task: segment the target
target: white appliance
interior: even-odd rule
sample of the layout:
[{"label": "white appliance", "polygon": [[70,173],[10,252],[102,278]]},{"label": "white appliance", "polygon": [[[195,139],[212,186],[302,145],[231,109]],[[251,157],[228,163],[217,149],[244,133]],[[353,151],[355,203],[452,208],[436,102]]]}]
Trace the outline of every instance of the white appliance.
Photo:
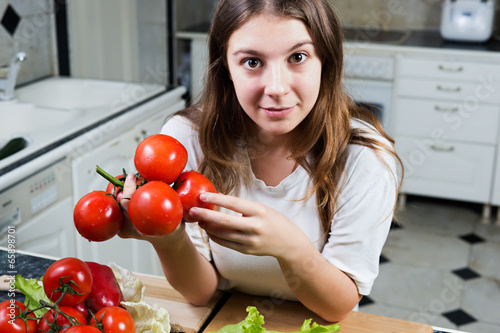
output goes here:
[{"label": "white appliance", "polygon": [[446,39],[452,40],[474,42],[483,42],[489,40],[493,32],[495,9],[495,0],[444,0],[440,30],[442,37]]},{"label": "white appliance", "polygon": [[390,124],[391,120],[391,108],[394,73],[394,58],[390,56],[378,56],[351,54],[344,55],[344,86],[347,92],[357,103],[366,107],[377,115],[385,131],[389,134],[391,134]]},{"label": "white appliance", "polygon": [[71,175],[71,170],[68,166],[68,161],[64,158],[37,170],[20,181],[5,189],[0,189],[0,246],[57,257],[75,256],[74,233],[74,227],[71,218],[73,210],[73,205]]}]

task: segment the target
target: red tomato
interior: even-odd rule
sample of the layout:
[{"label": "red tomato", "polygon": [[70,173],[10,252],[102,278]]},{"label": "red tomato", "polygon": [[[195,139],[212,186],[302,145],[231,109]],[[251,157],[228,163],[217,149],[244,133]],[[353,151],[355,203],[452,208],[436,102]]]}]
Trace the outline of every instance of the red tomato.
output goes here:
[{"label": "red tomato", "polygon": [[137,189],[132,196],[128,208],[128,213],[131,221],[138,230],[146,235],[158,236],[165,235],[171,232],[178,226],[182,219],[182,204],[180,199],[176,192],[166,183],[159,181],[151,181]]},{"label": "red tomato", "polygon": [[43,285],[45,293],[50,300],[57,302],[62,295],[62,289],[68,290],[58,305],[63,306],[74,306],[84,301],[90,293],[93,281],[91,272],[86,263],[77,258],[67,257],[54,262],[46,271],[43,278]]},{"label": "red tomato", "polygon": [[68,327],[73,325],[77,322],[82,325],[85,325],[87,322],[83,314],[78,310],[76,308],[64,306],[59,306],[59,310],[68,316],[74,318],[76,322],[72,320],[72,322],[61,313],[57,313],[55,320],[54,319],[56,312],[54,309],[51,309],[45,313],[43,317],[39,320],[38,327],[39,331],[44,332],[49,332],[50,329],[52,333],[53,332],[58,332],[60,333],[65,332]]},{"label": "red tomato", "polygon": [[173,137],[162,134],[155,134],[144,139],[138,146],[135,153],[134,162],[136,168],[139,174],[147,181],[154,181],[152,180],[162,181],[168,184],[173,183],[181,173],[186,165],[188,157],[187,151],[183,145]]},{"label": "red tomato", "polygon": [[123,224],[123,213],[118,203],[113,196],[108,194],[104,191],[93,191],[82,197],[75,206],[73,217],[75,226],[80,235],[89,240],[98,242],[108,240],[115,236],[121,228]]},{"label": "red tomato", "polygon": [[[74,306],[74,308],[78,310],[84,317],[84,318],[88,320],[89,317],[91,316],[88,308],[84,301],[83,303],[80,303]],[[94,281],[93,284],[94,286]],[[92,293],[92,288],[91,291]]]},{"label": "red tomato", "polygon": [[[38,325],[35,315],[32,312],[28,315],[21,315],[20,317],[16,318],[20,313],[25,311],[26,309],[25,305],[19,301],[13,299],[7,300],[0,303],[0,332],[5,333],[36,333]],[[24,317],[28,324],[27,327],[23,317]],[[34,319],[27,319],[32,318]]]},{"label": "red tomato", "polygon": [[87,325],[82,325],[84,326],[77,325],[79,326],[73,326],[65,330],[64,333],[103,333],[99,329],[93,326]]},{"label": "red tomato", "polygon": [[119,307],[112,306],[110,307],[106,307],[102,309],[95,314],[95,319],[96,317],[98,324],[93,318],[89,324],[95,326],[101,325],[105,333],[135,333],[135,323],[131,315],[124,309]]},{"label": "red tomato", "polygon": [[199,195],[204,192],[216,192],[214,185],[210,181],[210,180],[200,173],[195,171],[187,171],[182,173],[173,185],[181,200],[183,207],[184,219],[187,221],[191,221],[188,212],[193,207],[200,207],[210,209],[214,209],[214,205],[205,203],[199,199]]}]

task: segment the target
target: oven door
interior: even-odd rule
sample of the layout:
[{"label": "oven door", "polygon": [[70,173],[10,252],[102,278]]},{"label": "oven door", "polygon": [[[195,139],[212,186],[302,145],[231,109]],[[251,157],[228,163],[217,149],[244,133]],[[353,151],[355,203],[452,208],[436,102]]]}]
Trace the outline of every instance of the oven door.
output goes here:
[{"label": "oven door", "polygon": [[347,92],[355,101],[357,103],[364,106],[377,115],[385,131],[391,136],[391,130],[390,126],[392,93],[393,85],[391,81],[371,80],[347,78],[344,81],[344,86]]}]

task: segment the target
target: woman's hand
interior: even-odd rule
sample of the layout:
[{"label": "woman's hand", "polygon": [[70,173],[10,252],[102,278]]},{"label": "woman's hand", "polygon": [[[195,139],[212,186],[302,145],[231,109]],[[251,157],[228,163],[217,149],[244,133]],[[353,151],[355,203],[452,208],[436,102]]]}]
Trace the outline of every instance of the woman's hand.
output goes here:
[{"label": "woman's hand", "polygon": [[136,189],[136,178],[134,174],[128,174],[125,181],[122,198],[120,202],[124,210],[125,215],[124,224],[118,235],[123,238],[133,238],[147,241],[151,243],[158,255],[164,273],[170,284],[190,302],[196,305],[206,305],[212,298],[217,289],[219,278],[214,266],[204,257],[198,252],[185,231],[185,225],[183,222],[172,232],[163,236],[148,236],[141,233],[136,229],[130,220],[127,213],[128,209],[129,201]]},{"label": "woman's hand", "polygon": [[262,204],[219,193],[204,193],[200,195],[200,200],[228,209],[241,214],[241,216],[195,207],[190,210],[190,215],[199,221],[199,225],[206,231],[211,240],[222,246],[247,254],[258,255],[269,255],[278,258],[283,258],[290,255],[293,249],[298,249],[303,242],[311,243],[304,233],[291,221],[281,213]]}]

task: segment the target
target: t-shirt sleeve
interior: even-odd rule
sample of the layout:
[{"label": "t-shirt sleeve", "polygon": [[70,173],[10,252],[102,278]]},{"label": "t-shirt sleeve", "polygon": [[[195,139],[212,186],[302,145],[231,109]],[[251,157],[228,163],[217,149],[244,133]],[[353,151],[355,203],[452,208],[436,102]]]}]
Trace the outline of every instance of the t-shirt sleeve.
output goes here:
[{"label": "t-shirt sleeve", "polygon": [[328,241],[322,251],[323,256],[331,263],[351,277],[356,284],[361,295],[368,295],[379,272],[379,258],[390,229],[398,184],[394,159],[386,154],[384,158],[387,165],[383,163],[375,153],[369,148],[353,145],[350,156],[346,164],[345,182],[336,206]]},{"label": "t-shirt sleeve", "polygon": [[[169,119],[166,124],[162,127],[161,132],[163,134],[169,135],[177,139],[186,149],[188,153],[188,159],[185,170],[197,170],[199,164],[201,160],[201,151],[199,147],[197,133],[191,121],[184,117],[177,115]],[[198,223],[185,223],[186,227],[186,231],[199,253],[203,255],[207,260],[212,261],[212,256],[208,244],[209,239],[205,232],[198,226]]]}]

